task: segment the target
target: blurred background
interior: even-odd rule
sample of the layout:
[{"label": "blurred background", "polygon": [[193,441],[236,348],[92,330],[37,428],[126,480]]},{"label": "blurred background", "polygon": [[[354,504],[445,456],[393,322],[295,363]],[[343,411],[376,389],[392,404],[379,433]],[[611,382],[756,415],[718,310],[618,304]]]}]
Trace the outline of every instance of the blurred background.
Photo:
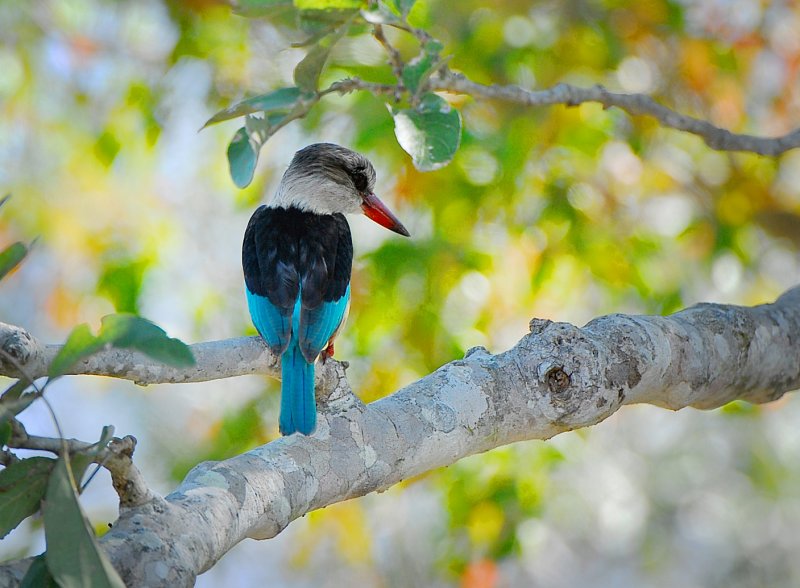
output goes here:
[{"label": "blurred background", "polygon": [[[224,150],[241,121],[232,121],[197,132],[210,115],[242,98],[292,84],[292,70],[305,51],[289,47],[306,36],[293,26],[238,16],[214,0],[44,0],[33,2],[0,1],[0,194],[14,194],[0,212],[0,245],[39,237],[31,256],[0,285],[0,320],[22,326],[46,342],[60,342],[81,321],[96,329],[103,314],[136,311],[188,343],[255,333],[246,312],[240,261],[241,236],[252,211],[275,187],[296,148],[328,140],[360,150],[376,164],[379,193],[414,236],[405,241],[362,218],[351,218],[356,253],[351,318],[337,345],[337,357],[349,360],[352,386],[366,402],[388,394],[480,344],[500,353],[521,339],[532,316],[581,324],[611,312],[667,314],[704,300],[749,305],[769,302],[800,281],[800,150],[775,158],[715,152],[696,137],[595,105],[535,109],[448,95],[465,119],[462,146],[449,167],[422,175],[397,144],[384,99],[365,94],[326,97],[308,118],[281,130],[263,149],[253,185],[238,191],[229,176]],[[792,395],[762,408],[737,402],[712,412],[629,407],[590,429],[497,449],[402,484],[385,493],[339,504],[298,520],[273,541],[244,541],[198,581],[198,586],[428,586],[767,587],[800,585],[800,400]],[[416,3],[410,19],[442,41],[453,67],[477,81],[545,88],[561,81],[653,95],[664,104],[738,132],[777,136],[797,126],[800,114],[800,6],[792,1],[704,0],[622,2],[615,0],[448,2],[429,0]],[[154,489],[167,494],[199,460],[227,458],[277,437],[278,384],[256,376],[202,384],[137,387],[131,383],[89,377],[61,379],[48,393],[66,435],[94,441],[106,423],[138,438],[137,462]],[[366,31],[340,41],[322,81],[355,75],[374,81],[393,81],[383,51]],[[93,481],[81,501],[99,533],[116,518],[116,497],[104,472]],[[0,543],[0,559],[42,552],[43,532],[34,519]],[[31,433],[54,435],[54,425],[38,402],[21,418]],[[391,31],[391,39],[406,53],[412,40]]]}]

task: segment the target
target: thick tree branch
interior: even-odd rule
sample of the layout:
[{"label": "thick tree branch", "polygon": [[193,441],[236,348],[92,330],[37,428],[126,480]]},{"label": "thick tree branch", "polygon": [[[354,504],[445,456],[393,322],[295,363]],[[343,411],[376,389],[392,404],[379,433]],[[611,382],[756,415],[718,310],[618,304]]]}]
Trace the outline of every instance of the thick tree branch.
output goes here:
[{"label": "thick tree branch", "polygon": [[[688,406],[715,408],[737,398],[755,402],[768,402],[800,386],[800,286],[785,293],[774,303],[751,308],[705,303],[667,317],[612,315],[599,318],[582,327],[533,319],[530,333],[509,351],[493,356],[481,347],[390,396],[366,406],[350,393],[341,363],[331,361],[323,371],[329,380],[320,387],[334,392],[322,400],[318,430],[312,437],[288,436],[223,462],[199,464],[173,493],[132,509],[123,509],[113,529],[101,539],[122,576],[131,584],[154,586],[188,586],[238,542],[247,537],[264,539],[276,535],[296,518],[325,505],[385,489],[402,480],[497,446],[528,439],[547,439],[559,433],[595,424],[610,416],[624,404],[649,403],[676,409]],[[246,339],[238,341],[247,347],[253,343]]]}]

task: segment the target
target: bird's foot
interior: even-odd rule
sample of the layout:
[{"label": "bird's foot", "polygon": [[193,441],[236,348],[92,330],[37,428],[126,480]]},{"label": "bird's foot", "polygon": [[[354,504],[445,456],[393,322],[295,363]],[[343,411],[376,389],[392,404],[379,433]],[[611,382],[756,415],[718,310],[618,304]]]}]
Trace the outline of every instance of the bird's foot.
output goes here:
[{"label": "bird's foot", "polygon": [[334,344],[332,341],[321,353],[321,360],[323,364],[328,360],[326,359],[332,358],[334,354]]}]

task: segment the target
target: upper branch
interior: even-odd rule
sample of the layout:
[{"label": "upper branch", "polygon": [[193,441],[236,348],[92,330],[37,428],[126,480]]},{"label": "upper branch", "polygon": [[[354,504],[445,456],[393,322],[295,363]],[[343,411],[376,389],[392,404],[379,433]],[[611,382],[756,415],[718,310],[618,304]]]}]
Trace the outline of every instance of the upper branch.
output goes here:
[{"label": "upper branch", "polygon": [[782,136],[773,138],[733,133],[703,120],[679,113],[655,101],[652,97],[642,94],[628,94],[612,92],[599,85],[585,88],[563,83],[544,90],[532,91],[517,86],[483,85],[472,81],[462,74],[444,70],[430,81],[431,89],[466,94],[477,97],[503,100],[531,106],[541,106],[559,104],[574,106],[587,102],[601,103],[605,108],[617,107],[632,115],[648,115],[655,118],[663,125],[700,136],[711,148],[722,151],[746,151],[763,155],[776,156],[800,146],[800,127]]}]

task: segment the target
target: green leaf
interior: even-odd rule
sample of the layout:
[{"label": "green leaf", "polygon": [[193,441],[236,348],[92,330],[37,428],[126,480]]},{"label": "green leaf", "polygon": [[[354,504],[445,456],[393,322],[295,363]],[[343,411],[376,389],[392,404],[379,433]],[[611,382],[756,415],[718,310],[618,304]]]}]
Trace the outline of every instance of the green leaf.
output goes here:
[{"label": "green leaf", "polygon": [[272,92],[247,99],[217,113],[206,122],[201,129],[208,127],[210,125],[242,116],[259,112],[264,112],[280,110],[287,111],[293,109],[301,94],[300,89],[296,87],[288,87],[276,90]]},{"label": "green leaf", "polygon": [[407,16],[410,11],[415,3],[416,0],[389,0],[389,4],[397,10],[402,16]]},{"label": "green leaf", "polygon": [[236,133],[231,141],[227,150],[227,155],[229,163],[230,174],[236,186],[240,188],[245,188],[251,183],[257,163],[259,151],[254,148],[246,128],[242,127]]},{"label": "green leaf", "polygon": [[37,393],[32,392],[23,395],[18,399],[0,403],[0,419],[9,417],[10,416],[15,416],[24,411],[34,401],[39,397]]},{"label": "green leaf", "polygon": [[72,477],[77,487],[80,488],[81,482],[86,471],[91,464],[94,463],[94,456],[91,449],[86,452],[81,452],[70,454],[70,466]]},{"label": "green leaf", "polygon": [[48,371],[48,377],[53,378],[58,377],[65,374],[81,360],[97,352],[104,346],[105,342],[96,337],[92,334],[88,325],[84,323],[74,328],[70,334],[65,344],[53,360]]},{"label": "green leaf", "polygon": [[115,347],[124,348],[132,348],[166,364],[176,367],[187,367],[195,364],[193,354],[187,345],[178,339],[169,337],[165,331],[150,321],[136,315],[120,313],[105,316],[101,321],[101,327],[98,339]]},{"label": "green leaf", "polygon": [[316,44],[295,67],[294,74],[294,82],[303,92],[310,93],[314,93],[318,88],[318,81],[324,66],[330,53],[330,47],[324,47],[320,44]]},{"label": "green leaf", "polygon": [[43,457],[32,457],[12,463],[0,472],[0,538],[4,537],[26,518],[39,510],[40,502],[44,495],[48,480],[56,460]]},{"label": "green leaf", "polygon": [[146,319],[132,314],[121,313],[103,317],[99,334],[95,337],[91,332],[87,324],[83,324],[73,329],[64,346],[56,356],[50,366],[48,373],[49,377],[53,378],[66,374],[76,363],[100,350],[108,344],[114,347],[136,349],[155,359],[172,366],[179,367],[194,365],[194,357],[186,344],[177,339],[168,337],[162,329]]},{"label": "green leaf", "polygon": [[366,0],[294,0],[295,7],[300,10],[316,10],[320,11],[337,10],[356,10],[367,6]]},{"label": "green leaf", "polygon": [[440,56],[443,46],[438,40],[431,40],[424,45],[422,53],[405,65],[402,74],[402,80],[405,86],[410,90],[412,94],[417,94],[423,82],[425,81],[443,65],[450,58],[441,59]]},{"label": "green leaf", "polygon": [[295,83],[303,92],[312,94],[317,91],[320,76],[330,53],[333,47],[341,38],[347,30],[352,21],[352,17],[344,25],[339,27],[331,34],[323,39],[310,50],[303,59],[299,62],[294,71],[294,79]]},{"label": "green leaf", "polygon": [[49,571],[46,564],[45,554],[40,554],[33,559],[26,574],[23,578],[20,584],[20,588],[59,588]]},{"label": "green leaf", "polygon": [[294,6],[292,0],[231,0],[230,4],[235,12],[243,16],[250,17],[255,17],[274,16],[294,11]]},{"label": "green leaf", "polygon": [[319,83],[319,77],[331,51],[331,47],[324,47],[320,44],[317,44],[309,51],[300,63],[294,69],[294,83],[304,92],[311,94],[317,91]]},{"label": "green leaf", "polygon": [[405,65],[402,72],[402,80],[405,86],[414,95],[417,91],[421,82],[431,69],[435,62],[435,57],[427,53],[417,57]]},{"label": "green leaf", "polygon": [[145,272],[151,264],[151,260],[146,257],[136,259],[128,257],[119,258],[115,257],[104,262],[101,274],[97,284],[97,292],[108,297],[113,304],[117,312],[137,313],[139,298],[141,291]]},{"label": "green leaf", "polygon": [[2,396],[0,396],[0,403],[13,401],[19,399],[21,395],[31,384],[26,380],[18,380],[3,392]]},{"label": "green leaf", "polygon": [[366,8],[366,2],[358,0],[319,1],[311,0],[296,0],[295,4],[300,10],[297,19],[297,26],[302,30],[315,36],[334,25],[343,24],[357,16],[360,8]]},{"label": "green leaf", "polygon": [[80,588],[88,586],[107,588],[124,588],[124,584],[104,553],[100,548],[92,530],[79,505],[74,481],[66,459],[62,456],[57,462],[48,483],[43,509],[47,550],[45,555],[48,568],[55,579],[62,588]]},{"label": "green leaf", "polygon": [[0,253],[0,280],[4,277],[20,263],[27,254],[28,250],[24,244],[20,242],[16,242],[8,247]]},{"label": "green leaf", "polygon": [[443,99],[435,94],[426,94],[416,109],[394,110],[395,132],[399,144],[411,156],[415,166],[421,171],[429,171],[441,168],[451,161],[460,144],[461,130],[461,115]]},{"label": "green leaf", "polygon": [[94,153],[100,163],[105,167],[109,167],[115,160],[122,146],[119,140],[110,130],[105,130],[98,138],[94,146]]},{"label": "green leaf", "polygon": [[388,25],[400,22],[400,19],[385,6],[382,4],[378,4],[377,7],[371,7],[371,9],[362,11],[362,16],[367,23],[374,24],[386,24]]},{"label": "green leaf", "polygon": [[18,380],[5,390],[0,398],[0,445],[7,444],[12,434],[11,417],[15,416],[25,410],[34,400],[38,398],[38,394],[34,392],[23,394],[30,384],[27,380]]}]

